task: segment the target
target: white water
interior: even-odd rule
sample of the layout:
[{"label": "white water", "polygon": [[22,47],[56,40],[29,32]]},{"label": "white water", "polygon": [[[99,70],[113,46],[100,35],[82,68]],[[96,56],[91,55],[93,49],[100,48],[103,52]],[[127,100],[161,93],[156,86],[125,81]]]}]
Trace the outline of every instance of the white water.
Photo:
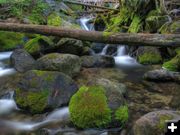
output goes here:
[{"label": "white water", "polygon": [[9,59],[12,53],[13,52],[0,52],[0,77],[7,75],[8,75],[12,74],[16,72],[15,69],[11,68],[7,67],[9,68],[6,68],[7,64],[4,63],[4,59],[5,60]]},{"label": "white water", "polygon": [[30,132],[43,128],[49,126],[53,124],[57,124],[57,123],[61,124],[67,122],[69,122],[69,111],[68,107],[64,107],[52,112],[52,113],[48,115],[46,119],[40,122],[34,123],[36,122],[23,122],[15,121],[11,121],[5,120],[7,121],[2,121],[3,125],[6,125],[7,128],[14,131],[18,131],[23,132],[23,131]]}]

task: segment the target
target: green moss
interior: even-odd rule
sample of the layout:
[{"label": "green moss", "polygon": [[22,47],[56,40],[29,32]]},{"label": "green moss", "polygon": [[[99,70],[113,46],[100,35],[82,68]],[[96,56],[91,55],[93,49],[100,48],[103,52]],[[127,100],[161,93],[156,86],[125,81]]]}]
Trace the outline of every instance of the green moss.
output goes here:
[{"label": "green moss", "polygon": [[111,122],[111,110],[108,108],[107,99],[105,95],[105,89],[99,86],[92,86],[90,87],[82,86],[76,94],[71,98],[69,106],[70,114],[71,119],[73,123],[77,126],[81,128],[102,127],[107,125],[107,124]]},{"label": "green moss", "polygon": [[[44,79],[49,82],[50,82],[54,80],[54,76],[50,74],[46,74],[48,73],[45,71],[37,70],[33,70],[33,71],[37,76],[41,77],[45,75]],[[34,86],[33,84],[32,86]]]},{"label": "green moss", "polygon": [[16,92],[16,103],[21,107],[25,109],[28,109],[32,114],[41,113],[46,109],[47,105],[47,103],[49,92],[50,91],[46,90],[38,92],[31,92],[25,93],[27,92],[22,92],[21,90],[17,89]]},{"label": "green moss", "polygon": [[128,106],[126,105],[124,106],[122,106],[117,109],[115,113],[115,119],[117,120],[123,125],[127,122],[129,117]]},{"label": "green moss", "polygon": [[114,32],[103,32],[103,36],[104,38],[108,38],[110,36],[114,34]]},{"label": "green moss", "polygon": [[61,26],[62,24],[62,20],[60,16],[56,13],[52,13],[52,14],[48,16],[48,25],[57,26]]},{"label": "green moss", "polygon": [[9,50],[16,48],[17,45],[22,45],[24,43],[23,40],[24,34],[14,32],[10,32],[0,31],[0,51],[4,51]]},{"label": "green moss", "polygon": [[174,58],[169,61],[168,61],[163,64],[163,67],[171,71],[179,72],[180,70],[180,54],[178,54],[178,55],[174,57]]},{"label": "green moss", "polygon": [[167,120],[171,120],[173,117],[170,115],[163,115],[161,116],[160,117],[159,122],[157,126],[158,130],[160,131],[164,131],[165,129],[166,122]]},{"label": "green moss", "polygon": [[138,59],[139,63],[144,64],[158,64],[162,62],[162,57],[158,54],[153,53],[149,52],[148,54],[147,52],[145,53],[144,54],[139,56]]}]

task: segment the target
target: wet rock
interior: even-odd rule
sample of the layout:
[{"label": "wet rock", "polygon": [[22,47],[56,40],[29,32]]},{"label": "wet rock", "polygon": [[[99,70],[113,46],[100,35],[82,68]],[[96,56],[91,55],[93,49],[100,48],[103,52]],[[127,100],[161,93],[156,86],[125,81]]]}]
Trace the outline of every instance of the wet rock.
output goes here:
[{"label": "wet rock", "polygon": [[101,43],[93,43],[91,48],[93,49],[95,53],[100,53],[103,49],[105,46],[105,44]]},{"label": "wet rock", "polygon": [[15,93],[15,99],[17,103],[21,108],[26,110],[32,113],[41,113],[48,109],[52,110],[54,108],[61,107],[59,106],[67,105],[71,97],[76,91],[78,88],[74,81],[68,76],[62,73],[58,72],[46,71],[33,70],[25,73],[21,80],[20,80],[18,88]]},{"label": "wet rock", "polygon": [[11,64],[18,72],[25,72],[27,71],[35,68],[35,61],[31,55],[24,50],[22,49],[16,49],[12,54],[10,58]]},{"label": "wet rock", "polygon": [[95,55],[93,56],[85,56],[81,57],[82,61],[82,66],[87,68],[98,67],[113,67],[115,65],[115,61],[113,57],[109,56],[103,56]]},{"label": "wet rock", "polygon": [[157,49],[159,48],[151,47],[139,47],[136,54],[138,62],[142,64],[158,64],[162,62],[162,57],[159,50]]},{"label": "wet rock", "polygon": [[42,57],[37,60],[37,69],[41,70],[54,71],[58,71],[66,74],[70,76],[75,76],[79,73],[81,66],[81,61],[79,57],[75,55],[69,54],[52,53],[50,54],[48,54]]},{"label": "wet rock", "polygon": [[180,82],[180,73],[177,73],[165,70],[166,69],[158,69],[160,70],[156,70],[148,71],[148,72],[144,74],[144,78],[147,80],[154,81],[175,81]]},{"label": "wet rock", "polygon": [[117,51],[117,47],[115,46],[109,46],[107,49],[107,54],[105,55],[115,55]]},{"label": "wet rock", "polygon": [[161,110],[159,111],[151,112],[143,116],[135,122],[134,126],[133,127],[132,134],[135,135],[152,135],[153,132],[153,135],[160,135],[165,133],[166,131],[166,120],[180,120],[180,112],[176,111]]}]

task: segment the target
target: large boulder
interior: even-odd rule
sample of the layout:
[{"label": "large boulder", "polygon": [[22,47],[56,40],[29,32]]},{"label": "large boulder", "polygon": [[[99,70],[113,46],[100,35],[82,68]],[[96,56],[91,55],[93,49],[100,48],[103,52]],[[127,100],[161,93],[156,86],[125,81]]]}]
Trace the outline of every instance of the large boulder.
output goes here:
[{"label": "large boulder", "polygon": [[160,52],[157,48],[151,47],[139,47],[137,51],[137,59],[139,63],[144,64],[158,64],[162,62],[162,57]]},{"label": "large boulder", "polygon": [[147,80],[154,81],[176,81],[180,82],[180,75],[179,73],[175,73],[170,71],[168,71],[164,69],[159,69],[161,70],[156,70],[148,71],[148,72],[144,74],[144,78]]},{"label": "large boulder", "polygon": [[35,68],[35,61],[33,57],[28,53],[24,50],[22,49],[16,49],[12,54],[10,58],[11,64],[18,72],[25,72],[27,71]]},{"label": "large boulder", "polygon": [[20,108],[24,109],[34,114],[35,113],[41,113],[47,110],[51,110],[58,107],[65,105],[67,105],[71,97],[76,91],[78,88],[74,81],[68,76],[62,73],[58,72],[46,71],[33,70],[26,72],[22,78],[19,83],[18,88],[15,93],[15,98],[16,102]]},{"label": "large boulder", "polygon": [[113,57],[109,56],[104,56],[94,55],[92,56],[83,56],[81,57],[82,61],[82,66],[87,68],[100,67],[113,67],[115,65],[115,61]]},{"label": "large boulder", "polygon": [[57,71],[62,72],[70,76],[76,76],[79,72],[81,68],[81,61],[79,57],[75,55],[69,54],[52,53],[50,54],[48,54],[42,57],[37,60],[37,69],[42,70],[53,71]]},{"label": "large boulder", "polygon": [[176,111],[160,110],[162,111],[159,111],[151,112],[143,116],[135,122],[135,123],[133,127],[133,132],[132,130],[133,135],[152,135],[153,132],[153,135],[161,135],[165,134],[166,130],[166,121],[170,120],[174,120],[176,121],[180,120],[180,112]]}]

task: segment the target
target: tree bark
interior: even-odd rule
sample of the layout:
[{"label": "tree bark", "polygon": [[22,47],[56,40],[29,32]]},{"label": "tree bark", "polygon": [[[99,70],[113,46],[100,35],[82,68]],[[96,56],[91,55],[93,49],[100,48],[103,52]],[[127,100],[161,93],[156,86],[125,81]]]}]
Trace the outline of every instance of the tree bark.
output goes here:
[{"label": "tree bark", "polygon": [[79,39],[79,40],[96,42],[101,43],[116,44],[114,45],[121,44],[136,46],[150,46],[159,47],[157,46],[164,47],[179,47],[180,45],[180,34],[151,34],[141,33],[137,34],[123,33],[116,33],[104,32],[92,31],[88,31],[76,29],[68,29],[44,25],[32,25],[26,24],[6,23],[2,23],[1,21],[0,26],[0,30],[7,31],[21,32],[28,33],[33,33],[45,35],[50,36],[54,36],[70,38]]}]

